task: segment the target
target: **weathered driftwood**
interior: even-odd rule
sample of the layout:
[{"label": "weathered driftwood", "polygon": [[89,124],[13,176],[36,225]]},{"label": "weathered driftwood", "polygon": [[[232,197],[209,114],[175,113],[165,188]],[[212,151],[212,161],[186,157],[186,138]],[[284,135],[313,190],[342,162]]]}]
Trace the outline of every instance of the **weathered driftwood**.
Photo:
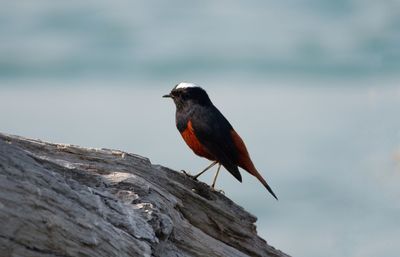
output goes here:
[{"label": "weathered driftwood", "polygon": [[102,149],[90,149],[69,145],[55,144],[8,135],[0,134],[0,256],[106,256],[242,256],[288,256],[268,245],[256,234],[255,217],[220,193],[210,191],[209,187],[203,183],[194,181],[182,174],[161,166],[153,165],[146,158],[116,150]]}]

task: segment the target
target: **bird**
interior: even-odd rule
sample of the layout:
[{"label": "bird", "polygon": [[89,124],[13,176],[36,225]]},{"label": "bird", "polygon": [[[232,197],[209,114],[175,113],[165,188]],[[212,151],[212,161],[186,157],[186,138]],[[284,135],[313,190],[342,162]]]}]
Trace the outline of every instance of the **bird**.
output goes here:
[{"label": "bird", "polygon": [[276,195],[266,181],[257,170],[251,159],[244,141],[234,129],[230,123],[211,101],[206,91],[201,87],[194,83],[188,82],[181,82],[176,85],[169,94],[164,95],[165,98],[172,98],[175,104],[176,108],[175,118],[176,126],[183,139],[192,151],[197,155],[213,162],[199,173],[191,177],[195,179],[218,163],[217,171],[212,182],[211,189],[215,190],[215,186],[216,180],[220,171],[221,165],[239,181],[242,182],[242,178],[239,167],[246,171],[257,178],[274,198],[278,200]]}]

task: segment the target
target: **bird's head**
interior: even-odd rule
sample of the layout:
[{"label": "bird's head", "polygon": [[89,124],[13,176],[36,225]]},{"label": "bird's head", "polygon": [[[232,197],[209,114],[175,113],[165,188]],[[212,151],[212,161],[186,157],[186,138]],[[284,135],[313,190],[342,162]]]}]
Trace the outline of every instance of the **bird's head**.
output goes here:
[{"label": "bird's head", "polygon": [[181,82],[175,86],[169,94],[162,96],[165,97],[171,98],[173,99],[175,104],[178,109],[183,108],[190,105],[190,104],[209,105],[211,104],[211,102],[206,91],[197,85],[193,83],[185,82]]}]

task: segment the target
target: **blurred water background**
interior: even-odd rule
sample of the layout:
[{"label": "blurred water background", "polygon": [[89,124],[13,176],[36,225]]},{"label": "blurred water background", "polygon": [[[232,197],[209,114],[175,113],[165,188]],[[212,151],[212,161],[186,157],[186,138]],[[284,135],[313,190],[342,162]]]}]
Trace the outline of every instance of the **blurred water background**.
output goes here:
[{"label": "blurred water background", "polygon": [[[177,170],[200,171],[209,161],[194,156],[186,146],[175,128],[173,103],[160,97],[181,81],[194,81],[206,89],[214,102],[230,121],[246,142],[255,164],[269,182],[280,199],[277,203],[256,180],[243,172],[244,179],[242,185],[226,172],[217,180],[217,187],[224,189],[226,195],[258,217],[258,233],[272,245],[296,257],[382,256],[397,257],[400,251],[400,186],[400,74],[400,0],[351,0],[329,1],[315,0],[285,1],[123,1],[90,0],[86,1],[23,0],[15,1],[1,0],[0,8],[0,131],[55,142],[120,149],[149,157],[151,161]],[[205,182],[211,183],[212,172],[201,179]]]}]

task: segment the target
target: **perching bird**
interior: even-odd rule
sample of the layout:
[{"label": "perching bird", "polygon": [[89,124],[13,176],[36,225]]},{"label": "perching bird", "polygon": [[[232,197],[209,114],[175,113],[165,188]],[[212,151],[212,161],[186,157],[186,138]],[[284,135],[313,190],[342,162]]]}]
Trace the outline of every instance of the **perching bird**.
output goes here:
[{"label": "perching bird", "polygon": [[176,125],[186,144],[192,149],[195,154],[213,161],[212,163],[201,172],[192,178],[196,178],[218,163],[219,165],[211,186],[214,189],[215,184],[221,165],[225,167],[236,179],[242,182],[242,178],[238,168],[240,167],[247,171],[258,179],[273,196],[276,200],[277,198],[273,191],[254,166],[246,147],[243,141],[233,128],[229,122],[213,104],[205,90],[193,83],[182,82],[176,85],[169,94],[162,96],[172,98],[176,106]]}]

